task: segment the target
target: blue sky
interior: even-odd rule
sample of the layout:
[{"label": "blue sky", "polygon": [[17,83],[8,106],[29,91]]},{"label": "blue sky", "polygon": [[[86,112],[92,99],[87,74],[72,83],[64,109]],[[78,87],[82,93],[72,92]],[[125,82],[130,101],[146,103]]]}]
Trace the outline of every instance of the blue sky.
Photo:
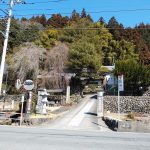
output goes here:
[{"label": "blue sky", "polygon": [[[98,20],[101,16],[104,17],[104,18],[107,23],[109,19],[113,16],[115,16],[117,20],[125,26],[127,27],[130,26],[132,27],[141,22],[148,23],[150,23],[150,0],[68,0],[60,2],[47,2],[53,0],[24,0],[28,3],[34,2],[36,4],[20,5],[15,5],[15,9],[14,13],[17,18],[17,15],[22,15],[28,18],[32,16],[29,14],[47,14],[47,16],[47,17],[51,17],[48,14],[57,13],[71,13],[74,9],[78,11],[79,12],[81,12],[83,8],[85,8],[87,12],[98,12],[100,13],[92,13],[90,14],[94,20],[94,21],[98,21]],[[128,10],[134,10],[136,9],[149,9],[147,10],[127,11],[115,12],[99,12],[101,11],[107,11]],[[1,9],[7,6],[0,5]],[[39,2],[43,2],[44,3],[39,3]],[[7,2],[10,0],[6,0]]]}]

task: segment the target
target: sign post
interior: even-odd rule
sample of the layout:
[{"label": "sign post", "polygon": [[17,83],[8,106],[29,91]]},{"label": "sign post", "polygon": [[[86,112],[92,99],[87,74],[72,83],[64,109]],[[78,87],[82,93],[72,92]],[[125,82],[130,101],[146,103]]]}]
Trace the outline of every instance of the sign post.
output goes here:
[{"label": "sign post", "polygon": [[15,85],[16,89],[19,90],[20,89],[22,85],[20,79],[17,79]]},{"label": "sign post", "polygon": [[20,123],[20,127],[22,125],[23,115],[23,109],[24,99],[24,95],[22,95],[21,100],[21,110]]},{"label": "sign post", "polygon": [[120,119],[120,91],[124,91],[124,76],[123,75],[119,75],[118,78],[118,113]]},{"label": "sign post", "polygon": [[26,80],[23,84],[24,89],[28,91],[30,91],[34,88],[34,84],[32,80]]},{"label": "sign post", "polygon": [[23,84],[24,89],[28,91],[29,93],[29,98],[27,102],[26,111],[26,118],[28,118],[30,114],[31,110],[31,105],[32,95],[32,91],[31,91],[34,87],[34,82],[31,80],[26,80]]}]

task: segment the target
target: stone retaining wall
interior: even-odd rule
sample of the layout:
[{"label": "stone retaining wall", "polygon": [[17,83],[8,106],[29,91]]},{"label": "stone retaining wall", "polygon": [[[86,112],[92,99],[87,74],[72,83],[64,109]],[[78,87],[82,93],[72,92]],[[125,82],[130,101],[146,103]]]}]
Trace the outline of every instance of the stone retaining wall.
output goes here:
[{"label": "stone retaining wall", "polygon": [[21,101],[21,95],[7,95],[4,97],[5,96],[0,96],[0,102],[3,102],[5,98],[6,103],[7,102],[12,102],[12,100],[20,102],[18,101]]},{"label": "stone retaining wall", "polygon": [[[21,101],[21,95],[7,95],[4,97],[5,96],[0,96],[0,111],[4,109],[7,110],[14,110],[14,111],[19,109],[19,104]],[[5,104],[4,102],[5,100]]]},{"label": "stone retaining wall", "polygon": [[[148,96],[140,96],[142,97],[134,96],[136,97],[132,96],[120,96],[120,109],[121,113],[127,113],[132,112],[145,113],[150,114],[150,97]],[[118,111],[118,97],[116,96],[104,96],[104,111],[109,111],[113,113],[117,113]]]}]

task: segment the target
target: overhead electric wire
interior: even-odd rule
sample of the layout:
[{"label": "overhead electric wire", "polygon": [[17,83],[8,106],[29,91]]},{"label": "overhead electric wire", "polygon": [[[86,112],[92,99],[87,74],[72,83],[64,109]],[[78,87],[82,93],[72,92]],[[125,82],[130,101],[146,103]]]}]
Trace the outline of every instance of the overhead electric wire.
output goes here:
[{"label": "overhead electric wire", "polygon": [[[144,11],[150,11],[150,8],[145,8],[143,9],[131,9],[117,10],[109,10],[95,11],[90,11],[88,12],[87,10],[87,14],[91,14],[106,13],[112,13],[125,12],[129,12],[133,11],[131,12]],[[55,12],[53,13],[52,13],[48,14],[50,13],[45,13],[46,16],[49,16],[55,14],[72,15],[71,14],[73,13],[71,12],[72,13],[68,12]],[[39,15],[37,16],[42,15],[44,14],[39,14],[41,13],[37,14],[15,14],[13,15],[18,17],[27,16],[32,16],[33,15],[34,16]],[[18,10],[14,11],[17,12],[17,11]],[[41,10],[43,10],[42,8]],[[45,10],[47,10],[46,8]],[[81,13],[80,11],[79,13]]]},{"label": "overhead electric wire", "polygon": [[[55,30],[98,30],[102,29],[113,30],[150,30],[150,26],[149,28],[109,28],[105,27],[99,28],[67,28],[53,27],[50,27],[43,29],[44,28],[40,29],[36,29],[34,30],[45,31],[50,29]],[[28,28],[24,29],[19,29],[23,31],[24,30],[28,30],[31,28]],[[15,30],[17,31],[19,30],[17,29]],[[12,30],[14,31],[15,29]]]},{"label": "overhead electric wire", "polygon": [[47,3],[52,3],[50,2],[54,3],[52,2],[57,3],[58,2],[69,1],[67,0],[48,0],[50,1],[47,1],[43,2],[45,1],[41,2],[41,1],[34,2],[34,4]]},{"label": "overhead electric wire", "polygon": [[[28,2],[24,1],[19,4],[23,4],[32,5],[37,4],[41,4],[44,3],[42,4],[46,3],[44,4],[49,3],[54,3],[66,1],[68,0],[50,0],[48,1],[42,1],[32,2]],[[7,3],[3,1],[2,0],[2,4],[1,2],[0,5],[9,5],[9,3]]]},{"label": "overhead electric wire", "polygon": [[[88,14],[109,13],[127,12],[131,12],[132,10],[132,12],[141,11],[150,11],[150,8],[140,8],[136,9],[130,9],[114,10],[108,10],[94,11],[90,11],[86,13]],[[73,13],[71,12],[72,13],[66,12],[54,12],[56,13],[52,13],[32,14],[34,13],[30,14],[15,14],[14,12],[14,16],[17,17],[34,16],[40,16],[44,14],[45,16],[49,16],[55,14],[59,14],[70,15]],[[61,24],[59,24],[56,22],[52,20],[49,20],[52,22],[49,24],[53,24],[56,28],[52,28],[52,29],[63,30],[74,30],[72,29],[77,30],[99,30],[99,28],[61,28]],[[50,0],[48,1],[39,1],[31,3],[34,4],[46,3],[53,2],[57,2],[68,1],[66,0]],[[150,28],[139,28],[141,29],[136,28],[132,29],[134,28],[124,28],[126,29],[118,28],[119,29],[115,28],[105,28],[110,30],[110,29],[114,30],[112,29],[119,30],[137,30],[135,29],[141,30],[148,29]],[[21,11],[25,11],[30,10],[34,11],[35,10],[54,10],[52,9],[36,9],[32,8],[34,9],[18,10],[17,9],[13,12]],[[31,2],[25,2],[24,0],[23,4],[28,4]],[[0,15],[1,18],[3,16],[1,15]],[[2,4],[6,4],[8,3],[4,3]],[[79,13],[81,13],[80,11]]]},{"label": "overhead electric wire", "polygon": [[30,10],[34,11],[39,10],[37,11],[42,10],[44,10],[49,11],[54,9],[42,9],[38,8],[40,9],[36,8],[38,9],[22,9],[18,10],[14,9],[14,12],[20,11],[18,12],[22,11],[26,11]]},{"label": "overhead electric wire", "polygon": [[0,2],[0,5],[10,5],[4,1],[2,1],[0,0],[1,4]]},{"label": "overhead electric wire", "polygon": [[48,0],[50,1],[44,1],[30,2],[25,2],[25,1],[20,4],[32,4],[30,5],[39,4],[43,4],[52,3],[56,3],[66,1],[68,0],[50,0],[52,1]]}]

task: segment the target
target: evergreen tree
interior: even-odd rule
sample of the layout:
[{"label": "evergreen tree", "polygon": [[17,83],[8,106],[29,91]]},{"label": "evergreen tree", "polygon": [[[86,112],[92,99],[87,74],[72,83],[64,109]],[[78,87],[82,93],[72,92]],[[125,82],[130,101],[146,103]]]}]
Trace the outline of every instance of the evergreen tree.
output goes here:
[{"label": "evergreen tree", "polygon": [[41,31],[40,34],[39,38],[34,42],[39,46],[42,46],[48,50],[52,48],[52,46],[54,46],[57,40],[58,36],[58,32],[56,30],[50,29],[45,30],[47,31]]},{"label": "evergreen tree", "polygon": [[147,67],[142,64],[140,64],[137,62],[131,59],[130,60],[126,60],[122,61],[123,60],[116,62],[116,63],[114,72],[116,76],[122,74],[124,75],[125,92],[129,94],[129,92],[133,95],[138,95],[140,91],[139,90],[140,87],[143,87],[145,90],[148,85],[149,87],[150,81],[150,72]]},{"label": "evergreen tree", "polygon": [[107,28],[109,28],[110,33],[113,35],[116,40],[121,40],[122,38],[121,32],[122,33],[124,28],[122,24],[119,24],[115,17],[113,17],[108,21]]},{"label": "evergreen tree", "polygon": [[71,21],[73,21],[77,22],[80,18],[79,12],[78,14],[76,11],[77,10],[73,10],[72,14],[70,18]]},{"label": "evergreen tree", "polygon": [[150,67],[150,52],[147,45],[146,45],[142,48],[141,48],[140,52],[139,56],[140,55],[139,57],[140,61],[149,67]]},{"label": "evergreen tree", "polygon": [[91,71],[97,73],[101,65],[101,62],[99,57],[97,53],[94,45],[90,43],[82,41],[80,41],[78,42],[73,44],[71,48],[71,50],[69,54],[69,65],[70,69],[71,69],[78,73],[81,73],[83,68],[86,68]]},{"label": "evergreen tree", "polygon": [[21,22],[26,21],[27,21],[27,18],[23,17],[21,18]]},{"label": "evergreen tree", "polygon": [[99,21],[101,25],[105,25],[106,24],[104,18],[102,17],[100,17]]},{"label": "evergreen tree", "polygon": [[54,14],[51,16],[52,17],[47,20],[47,25],[54,27],[62,28],[63,27],[67,25],[69,20],[69,18],[67,17],[62,17],[61,14]]},{"label": "evergreen tree", "polygon": [[86,18],[91,22],[93,22],[93,21],[92,17],[88,14]]},{"label": "evergreen tree", "polygon": [[39,23],[43,25],[45,28],[47,23],[46,16],[44,14],[40,17],[39,22]]},{"label": "evergreen tree", "polygon": [[87,16],[85,9],[83,8],[82,12],[81,13],[81,18],[86,18]]}]

